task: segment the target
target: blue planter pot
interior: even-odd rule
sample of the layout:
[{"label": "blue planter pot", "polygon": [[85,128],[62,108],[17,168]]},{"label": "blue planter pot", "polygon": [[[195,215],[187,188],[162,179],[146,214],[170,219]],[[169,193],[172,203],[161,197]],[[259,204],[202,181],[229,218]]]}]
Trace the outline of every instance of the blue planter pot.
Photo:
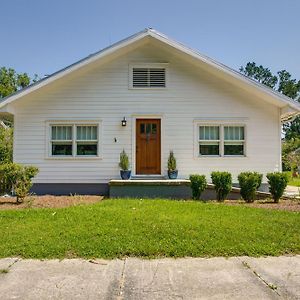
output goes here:
[{"label": "blue planter pot", "polygon": [[120,175],[123,180],[129,180],[131,176],[131,170],[120,170]]},{"label": "blue planter pot", "polygon": [[178,174],[178,170],[171,170],[173,171],[169,170],[168,171],[168,175],[169,179],[177,179]]}]

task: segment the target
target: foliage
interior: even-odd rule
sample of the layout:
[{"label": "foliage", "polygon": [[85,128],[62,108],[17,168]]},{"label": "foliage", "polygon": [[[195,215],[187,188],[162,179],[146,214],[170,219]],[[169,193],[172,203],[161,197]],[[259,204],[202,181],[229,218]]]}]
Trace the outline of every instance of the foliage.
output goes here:
[{"label": "foliage", "polygon": [[189,178],[191,182],[192,193],[194,201],[195,200],[199,200],[203,191],[204,191],[207,185],[207,183],[205,175],[204,175],[192,174],[194,175],[190,175]]},{"label": "foliage", "polygon": [[[255,62],[248,62],[245,67],[241,67],[240,71],[247,76],[275,90],[295,100],[300,101],[300,80],[293,79],[290,73],[285,70],[278,71],[276,76],[267,68],[266,68],[261,65],[257,66]],[[283,129],[285,134],[285,138],[289,140],[289,139],[293,138],[300,137],[300,115],[293,121],[287,123],[283,125]]]},{"label": "foliage", "polygon": [[93,258],[120,258],[128,256],[153,258],[158,257],[180,257],[247,256],[300,254],[300,229],[299,214],[285,211],[269,210],[239,206],[229,206],[221,204],[204,203],[197,201],[175,201],[163,199],[146,199],[142,200],[124,199],[109,199],[90,205],[80,205],[67,208],[23,209],[0,211],[0,257],[49,258],[59,258],[70,257],[70,252],[74,257]]},{"label": "foliage", "polygon": [[6,128],[0,127],[0,164],[13,162],[12,161],[13,157],[13,129],[9,127]]},{"label": "foliage", "polygon": [[32,187],[32,179],[36,176],[38,172],[38,168],[31,166],[24,166],[20,164],[12,163],[1,165],[0,170],[0,190],[8,193],[12,190],[17,197],[17,202],[22,201],[29,193],[30,188]]},{"label": "foliage", "polygon": [[277,84],[278,80],[277,76],[273,75],[270,69],[266,68],[261,65],[257,66],[255,62],[248,62],[245,67],[240,67],[240,71],[249,77],[250,77],[263,84],[271,88],[275,88],[276,84]]},{"label": "foliage", "polygon": [[294,177],[292,176],[292,172],[284,172],[287,174],[289,181],[288,180],[288,185],[295,186],[300,188],[300,176],[296,177]]},{"label": "foliage", "polygon": [[217,196],[217,200],[220,201],[224,201],[228,195],[231,190],[232,186],[232,177],[230,173],[228,172],[212,172],[211,175],[212,182],[215,186],[215,188]]},{"label": "foliage", "polygon": [[273,198],[275,203],[278,203],[280,198],[281,198],[286,187],[288,183],[288,175],[285,173],[277,172],[273,172],[275,173],[268,173],[267,176],[269,186],[269,190],[272,195]]},{"label": "foliage", "polygon": [[127,171],[125,170],[129,170],[129,160],[128,156],[125,151],[124,148],[123,150],[120,154],[120,159],[119,166],[121,169],[122,170]]},{"label": "foliage", "polygon": [[0,98],[2,98],[6,97],[15,92],[29,85],[31,81],[30,77],[26,73],[22,73],[18,74],[14,69],[2,67],[1,69],[0,67]]},{"label": "foliage", "polygon": [[260,186],[262,182],[263,175],[259,173],[255,172],[241,172],[238,177],[239,185],[241,190],[240,191],[242,198],[247,202],[253,202],[255,198],[255,195],[257,190]]},{"label": "foliage", "polygon": [[293,154],[293,152],[299,149],[300,149],[300,137],[298,138],[291,138],[293,139],[283,141],[282,146],[282,154],[283,170],[285,171],[292,170],[296,162],[292,160],[291,162],[290,154]]},{"label": "foliage", "polygon": [[170,151],[168,159],[168,170],[171,171],[175,171],[177,167],[176,157],[175,159],[174,152],[172,151]]}]

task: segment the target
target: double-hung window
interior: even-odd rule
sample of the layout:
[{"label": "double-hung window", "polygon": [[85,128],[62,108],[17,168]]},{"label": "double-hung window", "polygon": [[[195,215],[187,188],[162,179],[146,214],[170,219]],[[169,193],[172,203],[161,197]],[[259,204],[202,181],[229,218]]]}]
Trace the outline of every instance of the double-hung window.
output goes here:
[{"label": "double-hung window", "polygon": [[244,127],[242,126],[224,126],[224,155],[227,156],[233,155],[242,156],[244,155],[244,142],[245,144],[244,135]]},{"label": "double-hung window", "polygon": [[99,156],[99,124],[62,124],[64,125],[56,124],[51,124],[50,127],[51,128],[50,133],[50,156],[55,157],[94,157]]},{"label": "double-hung window", "polygon": [[198,156],[245,156],[245,126],[237,125],[227,125],[222,124],[218,125],[201,125],[203,124],[197,126],[198,130]]},{"label": "double-hung window", "polygon": [[199,154],[202,155],[206,155],[219,156],[220,152],[220,127],[218,126],[200,126],[199,129]]},{"label": "double-hung window", "polygon": [[72,156],[73,152],[72,147],[73,134],[73,130],[72,126],[68,125],[54,125],[52,126],[51,127],[51,154],[54,156]]}]

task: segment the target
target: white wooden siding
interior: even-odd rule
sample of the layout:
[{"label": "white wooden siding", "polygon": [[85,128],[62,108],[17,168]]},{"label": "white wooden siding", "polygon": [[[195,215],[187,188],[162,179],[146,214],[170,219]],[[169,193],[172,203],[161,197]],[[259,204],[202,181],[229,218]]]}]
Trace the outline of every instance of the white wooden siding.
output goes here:
[{"label": "white wooden siding", "polygon": [[[166,166],[169,150],[173,150],[177,159],[180,178],[186,178],[192,173],[210,174],[213,170],[224,170],[232,172],[234,176],[244,170],[253,170],[265,173],[280,169],[280,134],[279,109],[259,99],[255,99],[243,91],[201,70],[196,71],[192,65],[162,50],[147,46],[131,52],[101,67],[95,66],[87,71],[81,71],[72,76],[32,94],[19,102],[15,102],[15,141],[14,160],[20,163],[36,165],[41,170],[34,182],[41,183],[95,183],[106,182],[110,179],[119,177],[118,161],[120,152],[124,148],[132,160],[132,129],[134,117],[138,115],[161,115],[164,120],[162,146],[163,175],[167,172]],[[48,159],[46,150],[48,142],[46,138],[47,122],[52,120],[101,120],[102,132],[100,139],[101,151],[101,158],[91,160],[82,158],[63,160]],[[245,123],[247,130],[247,157],[210,157],[195,158],[194,124],[195,120],[210,121],[228,120],[232,123]],[[168,63],[168,85],[167,89],[151,90],[133,90],[128,87],[129,65],[133,63]],[[128,125],[122,128],[121,121],[125,115]]]}]

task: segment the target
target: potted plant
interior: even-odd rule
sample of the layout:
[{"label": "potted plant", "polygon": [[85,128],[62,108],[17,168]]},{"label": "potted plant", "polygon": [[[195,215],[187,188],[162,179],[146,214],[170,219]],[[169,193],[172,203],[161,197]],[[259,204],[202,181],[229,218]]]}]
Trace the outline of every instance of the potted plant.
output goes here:
[{"label": "potted plant", "polygon": [[131,175],[131,170],[129,170],[129,160],[128,156],[125,151],[124,148],[123,150],[120,154],[120,158],[119,167],[121,168],[120,173],[121,177],[123,180],[127,180],[130,179]]},{"label": "potted plant", "polygon": [[168,159],[168,175],[169,179],[176,179],[178,175],[177,165],[173,150],[172,152],[171,150]]}]

